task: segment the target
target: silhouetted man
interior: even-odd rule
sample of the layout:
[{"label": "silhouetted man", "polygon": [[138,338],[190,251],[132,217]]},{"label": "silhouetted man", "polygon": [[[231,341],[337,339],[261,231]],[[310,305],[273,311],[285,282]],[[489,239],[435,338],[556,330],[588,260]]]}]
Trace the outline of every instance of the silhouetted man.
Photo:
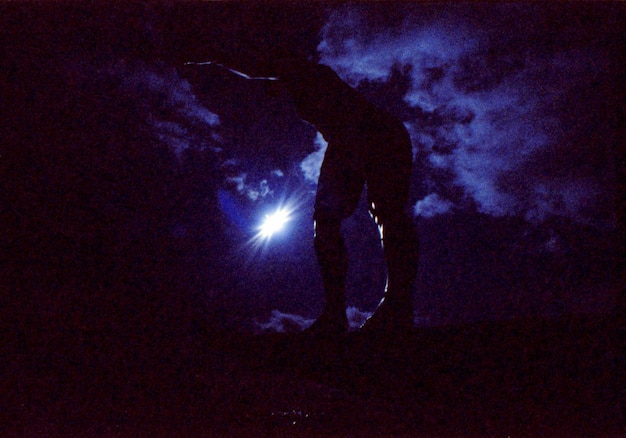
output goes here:
[{"label": "silhouetted man", "polygon": [[405,208],[408,200],[412,158],[410,137],[402,123],[368,101],[359,93],[344,82],[329,67],[294,57],[285,57],[277,65],[278,78],[290,94],[300,117],[311,124],[322,134],[328,145],[320,173],[314,210],[315,232],[315,249],[322,274],[326,297],[326,303],[323,313],[308,331],[323,334],[336,334],[347,330],[345,287],[348,259],[340,227],[342,221],[353,213],[366,183],[370,212],[380,228],[388,273],[388,280],[384,298],[374,314],[365,324],[365,328],[389,330],[411,327],[413,323],[412,292],[417,266],[418,251],[415,230]]},{"label": "silhouetted man", "polygon": [[346,332],[348,328],[346,313],[345,282],[348,265],[348,257],[340,228],[342,221],[354,212],[366,183],[370,213],[377,223],[381,234],[387,268],[388,278],[384,297],[374,314],[364,325],[364,329],[392,331],[413,327],[412,290],[417,268],[418,242],[412,222],[405,210],[408,199],[412,160],[411,143],[408,133],[401,122],[365,99],[362,95],[341,80],[331,68],[287,54],[276,59],[273,68],[278,80],[290,94],[300,117],[311,124],[321,133],[328,144],[319,178],[314,211],[315,237],[314,241],[317,258],[321,269],[326,298],[326,304],[322,314],[308,330],[309,333],[331,336]]}]

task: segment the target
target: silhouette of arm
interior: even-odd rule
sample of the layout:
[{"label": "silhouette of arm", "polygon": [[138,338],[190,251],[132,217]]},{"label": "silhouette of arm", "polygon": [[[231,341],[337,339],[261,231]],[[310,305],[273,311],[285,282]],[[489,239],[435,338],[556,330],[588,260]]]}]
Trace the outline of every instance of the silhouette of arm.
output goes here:
[{"label": "silhouette of arm", "polygon": [[185,65],[212,65],[223,69],[231,73],[248,80],[259,80],[276,81],[280,79],[278,77],[270,76],[251,76],[245,73],[235,69],[227,66],[222,63],[211,61],[205,61],[201,62],[186,62]]}]

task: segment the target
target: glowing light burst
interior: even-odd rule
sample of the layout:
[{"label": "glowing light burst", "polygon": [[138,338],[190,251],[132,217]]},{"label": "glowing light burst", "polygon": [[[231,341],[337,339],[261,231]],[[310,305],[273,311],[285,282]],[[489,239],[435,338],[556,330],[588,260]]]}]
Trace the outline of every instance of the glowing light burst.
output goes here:
[{"label": "glowing light burst", "polygon": [[256,233],[254,235],[248,242],[256,251],[262,249],[274,235],[284,230],[285,226],[293,219],[294,205],[293,203],[286,203],[288,204],[283,204],[271,213],[266,214],[259,225],[255,229]]},{"label": "glowing light burst", "polygon": [[[270,241],[275,238],[281,237],[280,241],[286,243],[282,237],[285,237],[287,229],[290,228],[292,222],[297,222],[298,211],[303,205],[304,200],[300,193],[296,193],[285,199],[278,200],[276,204],[264,211],[259,215],[257,224],[251,230],[251,236],[245,243],[243,247],[244,253],[248,255],[251,261],[261,254],[265,254],[270,247]],[[277,246],[285,248],[282,244]]]},{"label": "glowing light burst", "polygon": [[279,231],[283,229],[285,225],[291,218],[290,216],[291,212],[284,208],[279,208],[278,210],[271,214],[266,215],[264,220],[262,224],[259,228],[258,235],[262,238],[268,239],[272,237],[272,235]]}]

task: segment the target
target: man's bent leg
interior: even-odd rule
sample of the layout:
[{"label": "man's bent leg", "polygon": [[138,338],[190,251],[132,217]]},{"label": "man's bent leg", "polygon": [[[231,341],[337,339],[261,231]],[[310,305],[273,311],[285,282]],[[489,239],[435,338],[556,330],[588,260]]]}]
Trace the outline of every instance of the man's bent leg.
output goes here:
[{"label": "man's bent leg", "polygon": [[383,245],[388,273],[388,282],[385,294],[385,300],[410,311],[412,321],[412,293],[418,265],[418,239],[412,221],[403,211],[396,216],[387,220],[383,219]]},{"label": "man's bent leg", "polygon": [[325,335],[336,335],[346,332],[348,328],[346,313],[345,284],[348,265],[348,257],[340,227],[341,219],[323,218],[315,220],[315,237],[314,242],[316,254],[321,271],[326,298],[326,303],[323,313],[308,330],[311,333]]},{"label": "man's bent leg", "polygon": [[391,215],[378,216],[377,221],[381,230],[384,252],[388,275],[387,285],[383,299],[372,317],[367,320],[363,328],[369,331],[393,331],[397,329],[405,329],[413,327],[413,288],[418,266],[418,239],[412,222],[403,210]]},{"label": "man's bent leg", "polygon": [[412,296],[413,284],[416,276],[418,260],[418,243],[416,231],[410,218],[405,210],[409,197],[412,162],[411,142],[408,134],[402,125],[396,121],[388,121],[387,130],[382,130],[378,137],[374,138],[375,142],[370,144],[371,154],[367,176],[368,196],[371,203],[370,213],[374,216],[381,230],[383,246],[387,268],[388,281],[383,300],[373,315],[366,323],[364,328],[368,330],[394,331],[398,328],[412,327],[413,323]]},{"label": "man's bent leg", "polygon": [[326,305],[320,318],[307,330],[310,334],[333,335],[345,332],[348,328],[346,313],[345,283],[348,266],[348,258],[341,230],[341,221],[350,216],[357,206],[364,184],[365,177],[360,161],[354,159],[355,154],[349,153],[355,146],[329,143],[320,172],[313,216],[315,223],[315,236],[314,245],[321,272],[326,298]]}]

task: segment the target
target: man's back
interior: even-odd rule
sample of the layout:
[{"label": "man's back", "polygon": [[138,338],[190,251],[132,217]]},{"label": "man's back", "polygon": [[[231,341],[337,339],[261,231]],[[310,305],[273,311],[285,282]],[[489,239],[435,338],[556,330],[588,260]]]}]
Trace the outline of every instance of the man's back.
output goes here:
[{"label": "man's back", "polygon": [[281,74],[280,79],[292,97],[298,113],[301,118],[315,126],[322,134],[328,142],[338,142],[355,141],[354,137],[383,116],[383,112],[367,100],[359,93],[340,79],[338,75],[327,66],[303,60],[291,63]]}]

